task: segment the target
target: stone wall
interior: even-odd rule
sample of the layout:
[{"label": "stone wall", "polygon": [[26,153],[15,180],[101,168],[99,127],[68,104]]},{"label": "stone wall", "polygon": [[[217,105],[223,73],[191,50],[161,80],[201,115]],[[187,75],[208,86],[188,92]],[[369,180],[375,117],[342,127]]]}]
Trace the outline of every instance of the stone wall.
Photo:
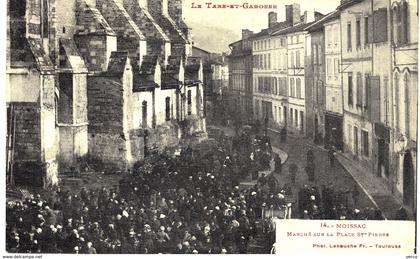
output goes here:
[{"label": "stone wall", "polygon": [[16,120],[15,135],[15,148],[14,157],[15,161],[22,160],[34,160],[39,161],[41,157],[40,129],[40,113],[38,103],[20,102],[9,103],[14,106],[14,111]]},{"label": "stone wall", "polygon": [[146,54],[146,45],[145,36],[141,32],[138,27],[131,18],[127,12],[122,6],[117,4],[114,0],[97,0],[97,7],[98,9],[117,35],[117,47],[118,51],[128,51],[132,64],[134,70],[137,72],[141,62],[141,57]]},{"label": "stone wall", "polygon": [[73,106],[74,114],[74,122],[75,124],[86,123],[88,122],[87,107],[87,75],[85,74],[73,74],[73,85],[75,86],[73,90],[73,94],[75,101]]},{"label": "stone wall", "polygon": [[178,128],[172,121],[168,121],[158,126],[154,129],[150,131],[149,130],[149,134],[147,138],[147,148],[161,151],[169,147],[173,147],[179,144],[178,132]]},{"label": "stone wall", "polygon": [[46,178],[45,184],[49,185],[54,185],[58,183],[58,165],[57,156],[59,152],[59,132],[56,126],[55,82],[55,75],[41,75],[41,90],[42,94],[41,99],[41,133],[42,161],[45,162]]},{"label": "stone wall", "polygon": [[73,86],[73,77],[71,73],[59,73],[58,76],[59,88],[58,109],[58,123],[66,123],[68,124],[73,123]]},{"label": "stone wall", "polygon": [[77,1],[76,14],[77,30],[74,36],[74,40],[79,51],[84,60],[86,65],[90,71],[106,71],[111,52],[117,50],[117,38],[115,33],[102,15],[99,10],[91,6],[86,5],[85,1]]},{"label": "stone wall", "polygon": [[117,50],[117,37],[113,36],[101,35],[74,35],[74,39],[80,53],[80,54],[84,60],[87,67],[90,71],[106,71],[108,64],[109,59],[111,52]]},{"label": "stone wall", "polygon": [[59,100],[58,117],[60,138],[59,143],[60,153],[58,159],[60,166],[60,171],[66,171],[70,169],[70,167],[77,167],[79,159],[88,153],[88,131],[87,127],[88,123],[87,112],[87,74],[74,74],[70,73],[66,74],[61,73],[59,76],[60,96]]},{"label": "stone wall", "polygon": [[122,81],[116,78],[112,78],[101,76],[88,76],[88,114],[89,124],[88,128],[89,140],[89,154],[92,159],[98,161],[97,166],[104,170],[123,170],[130,167],[131,162],[132,162],[128,129],[124,129],[124,116],[127,115],[123,113],[124,105]]},{"label": "stone wall", "polygon": [[173,20],[179,24],[182,19],[182,0],[168,0],[168,12],[170,16]]},{"label": "stone wall", "polygon": [[76,1],[78,0],[68,0],[64,1],[60,1],[60,2],[56,7],[58,19],[57,20],[57,36],[62,37],[68,38],[72,38],[76,31],[76,18],[75,14],[76,8]]},{"label": "stone wall", "polygon": [[170,54],[170,40],[168,37],[149,12],[147,8],[147,1],[129,0],[123,0],[123,4],[125,9],[135,23],[146,38],[147,40],[147,55],[155,55],[159,56],[159,62],[162,66],[166,66],[167,59]]}]

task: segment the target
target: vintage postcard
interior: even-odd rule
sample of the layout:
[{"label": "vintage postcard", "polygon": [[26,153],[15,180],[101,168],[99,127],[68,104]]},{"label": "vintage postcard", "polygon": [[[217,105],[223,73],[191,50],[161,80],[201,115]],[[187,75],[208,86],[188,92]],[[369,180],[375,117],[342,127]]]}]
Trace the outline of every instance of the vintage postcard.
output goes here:
[{"label": "vintage postcard", "polygon": [[401,258],[416,258],[417,231],[418,39],[418,0],[11,0],[4,2],[7,33],[5,44],[5,110],[3,120],[5,138],[3,211],[1,251],[3,258],[35,258],[65,254],[273,254],[286,257],[308,254],[320,257],[331,256],[391,255]]}]

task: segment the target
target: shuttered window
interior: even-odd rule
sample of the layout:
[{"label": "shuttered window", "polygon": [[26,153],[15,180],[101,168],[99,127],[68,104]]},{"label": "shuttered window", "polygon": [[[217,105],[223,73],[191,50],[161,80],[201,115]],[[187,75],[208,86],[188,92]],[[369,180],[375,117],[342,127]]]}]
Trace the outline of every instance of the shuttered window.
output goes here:
[{"label": "shuttered window", "polygon": [[408,42],[408,6],[407,2],[404,1],[401,6],[401,17],[402,35],[401,44],[407,44]]},{"label": "shuttered window", "polygon": [[361,46],[361,22],[359,18],[357,21],[356,19],[356,48],[360,48]]},{"label": "shuttered window", "polygon": [[366,74],[365,77],[365,90],[364,99],[365,97],[364,104],[364,108],[365,110],[369,110],[370,102],[370,81],[369,74]]},{"label": "shuttered window", "polygon": [[294,78],[291,78],[290,81],[290,89],[289,96],[294,97],[294,94],[295,82]]},{"label": "shuttered window", "polygon": [[373,43],[373,31],[374,27],[373,22],[373,17],[374,16],[370,15],[368,17],[368,24],[367,26],[368,30],[367,35],[368,33],[367,38],[367,42],[369,43]]},{"label": "shuttered window", "polygon": [[369,98],[370,103],[369,112],[370,116],[370,120],[373,122],[379,122],[380,120],[380,80],[379,76],[370,76],[370,86],[369,84],[370,90],[370,100]]},{"label": "shuttered window", "polygon": [[354,145],[353,147],[355,156],[356,154],[357,156],[359,152],[357,151],[359,150],[358,145],[359,147],[358,138],[358,129],[355,125],[354,127],[354,131],[353,129],[354,133],[353,139],[354,141]]},{"label": "shuttered window", "polygon": [[364,41],[365,45],[368,45],[369,41],[369,18],[368,16],[364,18]]},{"label": "shuttered window", "polygon": [[373,41],[376,43],[385,42],[388,40],[387,21],[387,9],[385,8],[381,8],[377,10],[375,10],[373,16],[374,22]]},{"label": "shuttered window", "polygon": [[362,152],[363,156],[368,157],[369,157],[369,136],[367,131],[363,130],[361,130],[361,134],[362,148],[363,149]]},{"label": "shuttered window", "polygon": [[301,80],[302,79],[298,78],[296,80],[296,96],[297,98],[301,98]]},{"label": "shuttered window", "polygon": [[361,73],[357,73],[357,91],[357,98],[356,105],[361,108],[363,104],[363,84],[362,77]]},{"label": "shuttered window", "polygon": [[352,37],[351,28],[351,23],[348,23],[347,26],[347,50],[348,52],[352,50],[352,42],[351,35]]}]

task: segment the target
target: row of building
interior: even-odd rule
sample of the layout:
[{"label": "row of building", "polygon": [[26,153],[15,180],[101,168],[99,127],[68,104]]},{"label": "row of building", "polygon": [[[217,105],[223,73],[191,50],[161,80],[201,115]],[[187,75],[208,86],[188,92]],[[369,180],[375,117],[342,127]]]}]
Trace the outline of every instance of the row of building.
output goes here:
[{"label": "row of building", "polygon": [[285,5],[286,21],[277,22],[277,14],[273,12],[268,13],[268,27],[257,34],[247,30],[242,30],[242,39],[229,45],[231,49],[229,68],[229,77],[239,79],[230,81],[229,89],[231,105],[235,107],[250,120],[268,121],[268,126],[274,128],[286,127],[289,132],[305,135],[328,148],[334,147],[339,150],[353,163],[366,169],[366,174],[380,178],[397,198],[413,212],[416,202],[417,120],[417,104],[418,80],[417,76],[418,36],[417,0],[342,0],[339,6],[331,13],[324,15],[317,12],[305,12],[302,16],[299,4]]},{"label": "row of building", "polygon": [[181,138],[193,135],[205,135],[205,127],[203,83],[203,65],[200,57],[194,57],[190,30],[182,18],[182,0],[27,0],[23,1],[8,1],[6,100],[8,109],[7,118],[7,165],[9,182],[28,182],[42,186],[58,183],[58,172],[72,171],[95,165],[98,170],[110,171],[125,170],[154,150],[178,144]]}]

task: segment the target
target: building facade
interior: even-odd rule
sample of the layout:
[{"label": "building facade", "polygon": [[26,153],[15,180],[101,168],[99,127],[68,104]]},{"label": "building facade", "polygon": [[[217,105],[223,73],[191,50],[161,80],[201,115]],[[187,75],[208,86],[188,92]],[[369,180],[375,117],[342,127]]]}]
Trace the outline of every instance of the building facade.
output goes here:
[{"label": "building facade", "polygon": [[415,184],[416,180],[413,163],[416,159],[416,139],[413,134],[417,134],[416,127],[412,126],[411,122],[417,121],[417,111],[414,107],[417,102],[417,15],[415,11],[418,3],[405,1],[393,2],[374,0],[365,1],[343,1],[339,7],[342,43],[341,49],[342,59],[340,68],[343,82],[343,94],[344,120],[343,124],[344,142],[344,152],[351,155],[354,161],[365,166],[373,177],[378,177],[394,195],[410,212],[414,212],[415,204]]},{"label": "building facade", "polygon": [[344,152],[349,154],[355,160],[367,167],[373,173],[373,129],[372,116],[379,107],[373,107],[369,99],[370,94],[366,81],[372,73],[373,64],[372,59],[372,44],[369,39],[365,37],[367,34],[362,33],[362,28],[368,28],[369,24],[362,27],[362,22],[365,22],[364,15],[371,16],[371,1],[355,1],[342,4],[340,21],[342,42],[341,49],[342,56],[341,71],[343,74],[343,89],[344,97],[343,101],[344,117]]},{"label": "building facade", "polygon": [[343,103],[342,80],[342,75],[340,70],[341,58],[341,39],[340,41],[341,29],[339,15],[339,11],[334,11],[326,20],[324,24],[325,40],[325,121],[325,127],[324,144],[326,148],[330,148],[334,146],[337,150],[343,151]]},{"label": "building facade", "polygon": [[390,144],[393,148],[391,162],[395,171],[394,180],[395,192],[397,196],[402,202],[411,212],[415,212],[416,205],[417,181],[416,173],[417,157],[417,140],[418,92],[418,12],[418,1],[392,1],[390,7],[391,31],[392,75],[392,79],[390,84],[392,88],[389,98],[392,105],[388,108],[388,112],[396,115],[387,120],[391,127],[393,139]]},{"label": "building facade", "polygon": [[153,150],[178,144],[180,138],[197,133],[205,133],[205,123],[203,107],[203,76],[201,58],[191,56],[192,41],[189,29],[182,19],[182,2],[178,0],[163,1],[159,0],[140,1],[134,0],[88,0],[59,1],[47,0],[29,0],[25,1],[8,1],[7,80],[8,130],[7,154],[9,181],[24,182],[41,186],[58,184],[58,171],[79,170],[87,162],[107,170],[126,170]]},{"label": "building facade", "polygon": [[248,30],[242,30],[242,39],[229,45],[231,52],[229,56],[228,66],[229,72],[229,91],[232,97],[232,104],[234,108],[240,114],[237,114],[241,124],[245,124],[251,122],[253,118],[253,105],[252,68],[253,64],[252,47],[252,42],[249,38],[253,33]]},{"label": "building facade", "polygon": [[[285,5],[286,15],[286,20],[282,22],[277,22],[277,13],[271,11],[268,15],[268,28],[263,30],[253,37],[253,72],[254,104],[254,118],[274,128],[288,127],[290,129],[296,129],[295,121],[291,122],[291,116],[294,116],[288,111],[291,105],[295,109],[296,100],[291,100],[291,92],[289,80],[294,73],[289,71],[291,63],[289,51],[294,53],[295,49],[290,40],[291,35],[287,33],[294,31],[299,31],[299,28],[303,27],[299,4]],[[297,61],[293,55],[293,64],[298,64],[302,67],[304,63],[302,51]],[[298,96],[302,99],[302,88],[297,95],[293,86],[293,97]],[[304,42],[304,38],[300,39]]]},{"label": "building facade", "polygon": [[326,18],[324,17],[311,25],[307,28],[308,32],[307,40],[310,40],[311,55],[309,58],[310,65],[305,78],[307,91],[306,90],[307,98],[307,103],[312,105],[306,105],[307,121],[308,123],[312,124],[311,127],[307,127],[312,130],[307,132],[307,135],[313,139],[315,143],[320,144],[324,142],[325,114],[326,98],[325,75],[325,35],[323,23],[324,23]]}]

